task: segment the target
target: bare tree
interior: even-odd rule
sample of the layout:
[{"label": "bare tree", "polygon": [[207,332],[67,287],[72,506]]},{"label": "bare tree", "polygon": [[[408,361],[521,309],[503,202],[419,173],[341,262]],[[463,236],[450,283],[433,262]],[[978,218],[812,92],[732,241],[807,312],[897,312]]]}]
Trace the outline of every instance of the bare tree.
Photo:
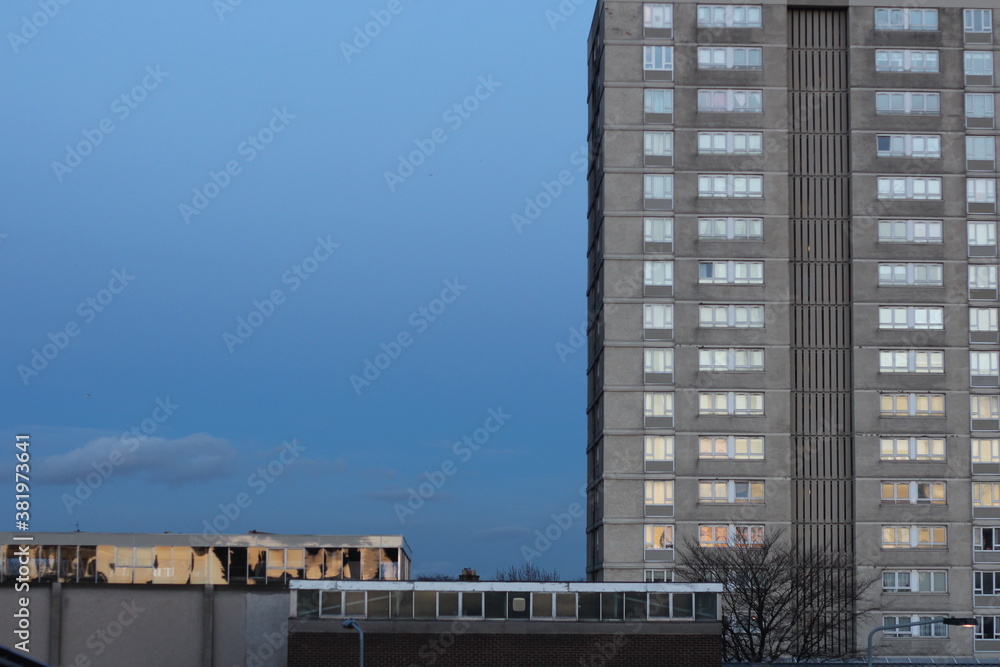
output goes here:
[{"label": "bare tree", "polygon": [[777,530],[758,543],[724,547],[703,547],[691,540],[685,544],[676,569],[679,578],[694,582],[714,581],[725,585],[722,596],[724,656],[727,662],[772,662],[783,659],[795,661],[845,657],[856,653],[855,630],[857,622],[871,609],[866,596],[875,579],[858,579],[852,557],[849,553],[809,549],[792,543]]},{"label": "bare tree", "polygon": [[521,582],[553,582],[560,581],[559,574],[556,570],[548,571],[540,568],[534,565],[529,562],[519,566],[509,566],[504,569],[498,569],[495,576],[495,581]]}]

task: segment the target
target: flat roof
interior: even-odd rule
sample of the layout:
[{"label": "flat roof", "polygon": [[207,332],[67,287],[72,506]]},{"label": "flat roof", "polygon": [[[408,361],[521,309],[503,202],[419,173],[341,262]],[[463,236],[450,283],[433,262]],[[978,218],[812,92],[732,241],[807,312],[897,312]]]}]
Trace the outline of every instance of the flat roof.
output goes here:
[{"label": "flat roof", "polygon": [[598,592],[619,593],[635,592],[650,593],[722,593],[724,588],[722,583],[640,583],[614,582],[509,582],[487,581],[468,582],[460,581],[366,581],[344,580],[296,580],[289,581],[292,590],[396,591],[517,592],[594,593]]}]

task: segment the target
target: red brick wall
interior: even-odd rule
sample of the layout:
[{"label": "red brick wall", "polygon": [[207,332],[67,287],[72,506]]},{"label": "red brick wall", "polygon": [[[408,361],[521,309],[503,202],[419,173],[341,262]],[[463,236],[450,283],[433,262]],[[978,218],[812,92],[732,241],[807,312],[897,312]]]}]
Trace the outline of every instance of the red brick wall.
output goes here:
[{"label": "red brick wall", "polygon": [[[624,633],[599,635],[517,634],[391,634],[365,633],[365,667],[420,667],[432,665],[436,667],[650,667],[658,665],[673,667],[717,667],[722,665],[721,637],[710,635],[637,635]],[[358,666],[358,636],[356,632],[330,633],[294,633],[289,638],[288,667]]]}]

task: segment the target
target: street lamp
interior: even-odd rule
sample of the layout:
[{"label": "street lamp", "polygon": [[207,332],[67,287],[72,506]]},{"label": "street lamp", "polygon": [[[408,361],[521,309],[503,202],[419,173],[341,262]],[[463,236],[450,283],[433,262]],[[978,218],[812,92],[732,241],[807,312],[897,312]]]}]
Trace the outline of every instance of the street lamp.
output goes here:
[{"label": "street lamp", "polygon": [[353,628],[359,633],[360,651],[359,666],[364,667],[364,635],[363,631],[355,619],[348,619],[343,622],[342,626],[346,629]]},{"label": "street lamp", "polygon": [[941,617],[925,621],[915,622],[900,624],[885,625],[872,629],[868,636],[867,653],[867,658],[866,663],[867,667],[871,667],[873,663],[873,643],[874,635],[878,632],[890,629],[908,628],[922,626],[934,625],[940,623],[945,625],[966,627],[971,628],[976,627],[977,623],[975,618],[963,618]]}]

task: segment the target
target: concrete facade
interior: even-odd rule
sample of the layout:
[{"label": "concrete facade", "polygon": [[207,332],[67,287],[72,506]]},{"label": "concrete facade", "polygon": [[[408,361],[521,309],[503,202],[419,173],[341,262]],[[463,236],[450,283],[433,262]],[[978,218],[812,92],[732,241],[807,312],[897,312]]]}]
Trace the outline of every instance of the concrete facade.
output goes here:
[{"label": "concrete facade", "polygon": [[[589,171],[588,574],[595,581],[669,580],[677,549],[687,541],[704,542],[714,526],[731,542],[747,539],[751,527],[782,531],[798,542],[852,552],[859,577],[887,576],[872,587],[879,610],[869,618],[872,628],[888,616],[976,615],[984,620],[977,632],[951,627],[950,637],[885,637],[879,649],[883,655],[1000,657],[999,547],[991,546],[994,526],[1000,539],[1000,423],[996,365],[976,377],[970,360],[993,364],[997,354],[996,158],[1000,12],[991,1],[768,3],[600,1],[589,44]],[[720,350],[759,350],[764,364],[719,366]],[[709,313],[731,324],[755,307],[763,309],[756,327],[710,326]],[[753,280],[720,282],[719,271],[749,271],[752,262],[763,263]],[[764,403],[758,414],[710,414],[746,400]],[[906,285],[886,284],[893,271],[933,277]],[[763,440],[758,459],[737,452],[746,437]],[[903,71],[932,51],[937,71]],[[969,137],[993,148],[985,158],[966,151]],[[711,482],[731,485],[729,497],[705,496]],[[739,153],[736,134],[752,133],[755,148]],[[889,414],[892,400],[915,406],[908,414]],[[761,190],[740,190],[742,176],[754,178]],[[928,138],[940,149],[921,152],[912,148]],[[893,93],[903,93],[903,113],[894,113]],[[995,282],[970,284],[970,269]],[[993,115],[976,111],[983,99],[992,100]],[[987,231],[976,243],[969,222]],[[709,176],[724,177],[723,197]],[[969,199],[967,188],[993,188]],[[672,401],[668,416],[655,409]],[[913,547],[891,542],[907,536]],[[971,328],[972,314],[986,325]],[[945,527],[943,544],[933,533]]]}]

